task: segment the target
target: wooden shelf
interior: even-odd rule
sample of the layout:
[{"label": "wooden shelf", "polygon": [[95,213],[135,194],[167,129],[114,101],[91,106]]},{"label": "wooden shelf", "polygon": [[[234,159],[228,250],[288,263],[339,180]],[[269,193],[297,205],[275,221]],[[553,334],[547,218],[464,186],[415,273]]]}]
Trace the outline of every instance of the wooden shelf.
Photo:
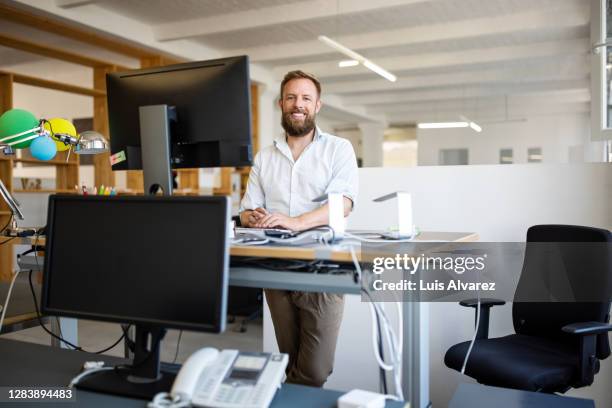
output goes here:
[{"label": "wooden shelf", "polygon": [[13,193],[60,193],[73,194],[77,194],[77,191],[74,189],[15,189],[14,188]]},{"label": "wooden shelf", "polygon": [[66,162],[62,160],[56,160],[42,161],[37,159],[31,158],[13,158],[13,162],[30,163],[37,164],[42,166],[47,165],[59,165],[76,166],[80,165],[78,161],[70,161]]}]

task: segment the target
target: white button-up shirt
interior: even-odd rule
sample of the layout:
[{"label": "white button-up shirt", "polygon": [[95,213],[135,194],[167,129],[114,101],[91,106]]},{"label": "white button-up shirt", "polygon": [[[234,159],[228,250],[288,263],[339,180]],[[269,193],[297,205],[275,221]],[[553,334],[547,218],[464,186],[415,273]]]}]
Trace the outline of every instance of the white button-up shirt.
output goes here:
[{"label": "white button-up shirt", "polygon": [[261,207],[271,212],[277,212],[293,217],[315,210],[324,203],[313,202],[314,199],[329,193],[341,193],[355,203],[358,191],[358,174],[356,158],[352,145],[348,140],[325,133],[316,128],[313,140],[295,161],[284,137],[274,141],[273,145],[265,148],[256,155],[250,174],[246,192],[241,202],[240,211],[251,210]]}]

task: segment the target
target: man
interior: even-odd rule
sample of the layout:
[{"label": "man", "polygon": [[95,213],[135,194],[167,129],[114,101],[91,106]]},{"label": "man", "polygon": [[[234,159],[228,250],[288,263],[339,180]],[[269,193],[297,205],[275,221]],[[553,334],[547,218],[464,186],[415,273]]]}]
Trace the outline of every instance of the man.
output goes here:
[{"label": "man", "polygon": [[[279,103],[285,135],[257,154],[250,175],[246,192],[241,204],[240,217],[242,226],[262,228],[279,227],[299,231],[327,224],[329,211],[327,204],[313,203],[314,198],[333,192],[344,194],[345,217],[350,213],[357,195],[357,164],[353,149],[349,141],[323,132],[315,125],[315,118],[321,107],[321,85],[315,77],[301,71],[293,71],[286,74],[281,84]],[[341,322],[344,304],[343,296],[335,294],[272,290],[266,290],[265,294],[270,310],[280,351],[289,354],[287,382],[321,387],[332,372],[337,338]]]}]

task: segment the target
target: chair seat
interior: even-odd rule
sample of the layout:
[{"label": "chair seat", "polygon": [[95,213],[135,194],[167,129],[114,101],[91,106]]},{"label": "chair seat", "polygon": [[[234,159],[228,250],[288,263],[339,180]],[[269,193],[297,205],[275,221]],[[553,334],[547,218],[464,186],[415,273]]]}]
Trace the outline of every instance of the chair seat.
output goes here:
[{"label": "chair seat", "polygon": [[[577,368],[577,354],[573,346],[544,338],[516,334],[505,337],[477,340],[474,345],[467,364],[465,373],[482,384],[517,389],[549,392],[564,391],[572,385]],[[450,368],[460,371],[462,367],[470,342],[465,342],[455,345],[448,350],[445,356],[445,364]]]}]

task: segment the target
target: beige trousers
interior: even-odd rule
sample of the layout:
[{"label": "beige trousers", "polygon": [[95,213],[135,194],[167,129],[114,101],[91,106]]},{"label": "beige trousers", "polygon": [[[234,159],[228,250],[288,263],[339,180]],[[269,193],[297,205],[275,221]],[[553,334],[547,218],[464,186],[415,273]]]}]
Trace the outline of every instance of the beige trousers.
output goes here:
[{"label": "beige trousers", "polygon": [[269,306],[277,340],[280,352],[289,354],[289,363],[286,370],[287,382],[298,384],[321,387],[332,373],[338,334],[341,323],[344,306],[344,296],[339,294],[273,290],[267,289],[265,293],[267,302]]}]

